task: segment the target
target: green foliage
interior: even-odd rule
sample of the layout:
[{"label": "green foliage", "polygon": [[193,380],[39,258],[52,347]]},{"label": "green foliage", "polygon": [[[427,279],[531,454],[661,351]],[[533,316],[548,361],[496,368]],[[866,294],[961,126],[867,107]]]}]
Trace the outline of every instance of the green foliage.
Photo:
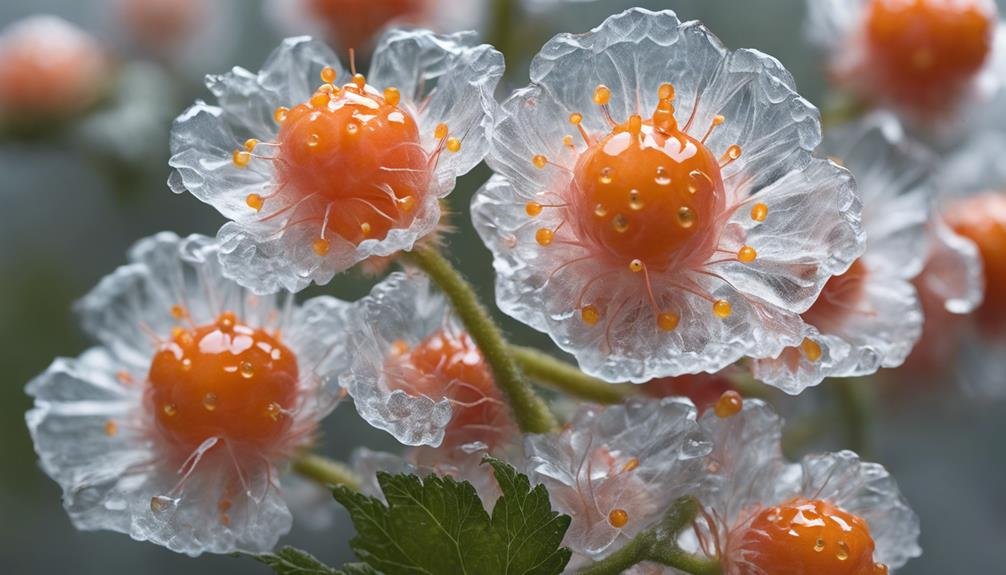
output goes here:
[{"label": "green foliage", "polygon": [[380,575],[367,565],[357,564],[346,565],[341,569],[334,569],[322,563],[308,553],[292,547],[284,547],[274,554],[265,554],[254,557],[259,561],[269,566],[279,575]]},{"label": "green foliage", "polygon": [[358,533],[350,544],[362,561],[386,575],[414,574],[521,575],[558,575],[569,561],[571,551],[559,546],[571,519],[551,510],[546,489],[539,485],[532,489],[528,478],[503,461],[487,458],[486,462],[492,466],[502,492],[490,516],[484,508],[473,486],[467,482],[458,482],[449,477],[378,474],[378,480],[388,504],[342,487],[334,488],[335,498],[349,510]]}]

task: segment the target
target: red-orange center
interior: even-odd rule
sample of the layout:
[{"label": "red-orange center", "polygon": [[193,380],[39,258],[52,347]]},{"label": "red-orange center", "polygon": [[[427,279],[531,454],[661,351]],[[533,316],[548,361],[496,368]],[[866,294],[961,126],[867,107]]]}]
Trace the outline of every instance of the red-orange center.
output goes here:
[{"label": "red-orange center", "polygon": [[154,357],[149,374],[148,401],[153,410],[157,426],[167,439],[183,449],[193,449],[211,437],[263,447],[273,445],[282,438],[291,425],[290,412],[297,406],[298,368],[296,356],[273,335],[237,322],[234,314],[225,313],[214,323],[187,330],[177,329],[172,339],[164,344]]},{"label": "red-orange center", "polygon": [[865,293],[865,283],[868,273],[866,267],[858,258],[845,273],[830,278],[825,285],[820,295],[811,308],[802,314],[803,320],[823,333],[833,333],[837,331],[851,314],[867,312],[862,300]]},{"label": "red-orange center", "polygon": [[866,38],[870,61],[879,68],[877,80],[884,83],[895,99],[906,104],[926,108],[942,106],[956,96],[965,83],[981,69],[991,50],[996,20],[995,7],[984,0],[874,0],[870,3],[866,23]]},{"label": "red-orange center", "polygon": [[725,203],[719,162],[703,143],[678,130],[673,123],[644,122],[635,116],[589,147],[581,156],[576,167],[572,193],[576,218],[582,232],[619,261],[625,262],[637,259],[651,267],[662,269],[687,247],[694,247],[707,237]]},{"label": "red-orange center", "polygon": [[446,398],[451,401],[453,416],[446,432],[445,443],[466,443],[479,440],[492,446],[497,435],[509,420],[509,416],[499,391],[478,347],[467,333],[457,333],[447,328],[433,333],[410,350],[396,350],[404,353],[400,359],[408,363],[420,376],[417,380],[398,381],[400,388],[412,394],[422,394],[435,399]]},{"label": "red-orange center", "polygon": [[361,83],[337,88],[325,84],[309,101],[280,114],[282,121],[277,140],[279,149],[275,164],[280,186],[291,191],[297,198],[311,198],[319,208],[313,216],[322,231],[318,237],[328,238],[332,233],[356,245],[366,239],[383,239],[391,229],[407,227],[413,219],[421,199],[427,191],[431,172],[426,152],[422,148],[418,126],[412,115]]},{"label": "red-orange center", "polygon": [[340,44],[345,48],[361,49],[372,40],[378,31],[390,22],[397,20],[418,20],[422,15],[427,0],[382,0],[378,1],[368,0],[309,0],[308,7],[311,14],[326,25]]},{"label": "red-orange center", "polygon": [[207,13],[210,6],[202,0],[120,0],[120,17],[136,41],[152,49],[169,49],[188,39],[204,20],[211,16]]},{"label": "red-orange center", "polygon": [[991,334],[1003,334],[1006,330],[1006,298],[1001,297],[1006,291],[1006,195],[999,193],[985,193],[959,202],[949,207],[946,214],[947,221],[957,233],[973,241],[978,247],[982,261],[985,281],[985,298],[975,315],[980,325]]},{"label": "red-orange center", "polygon": [[744,561],[758,572],[776,575],[887,575],[887,567],[873,560],[875,545],[866,522],[859,517],[846,512],[825,501],[797,498],[780,505],[762,510],[741,533],[732,535],[739,538],[735,544],[744,554]]}]

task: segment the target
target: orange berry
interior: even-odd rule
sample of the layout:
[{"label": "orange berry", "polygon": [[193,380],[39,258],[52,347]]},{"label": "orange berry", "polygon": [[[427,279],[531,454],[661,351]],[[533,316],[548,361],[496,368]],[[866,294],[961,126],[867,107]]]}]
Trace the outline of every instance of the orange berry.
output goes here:
[{"label": "orange berry", "polygon": [[831,277],[827,282],[817,300],[802,316],[803,320],[823,333],[831,333],[838,329],[846,320],[850,314],[862,308],[861,301],[864,295],[864,288],[867,270],[862,261],[857,259],[844,274]]}]

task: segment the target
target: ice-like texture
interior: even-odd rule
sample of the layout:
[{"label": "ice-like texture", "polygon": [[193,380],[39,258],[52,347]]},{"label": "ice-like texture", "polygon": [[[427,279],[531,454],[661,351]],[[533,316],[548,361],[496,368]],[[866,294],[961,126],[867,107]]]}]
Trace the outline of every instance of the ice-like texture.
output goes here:
[{"label": "ice-like texture", "polygon": [[[634,9],[609,18],[603,25],[584,35],[561,34],[546,44],[531,65],[531,83],[504,102],[490,137],[489,164],[497,173],[472,200],[472,217],[478,233],[494,253],[497,303],[504,312],[551,336],[560,347],[575,355],[583,371],[611,381],[646,381],[654,377],[719,370],[745,355],[774,356],[801,341],[799,314],[811,305],[830,276],[844,271],[861,253],[860,205],[851,176],[842,168],[811,155],[821,140],[818,111],[795,92],[792,77],[775,59],[753,50],[728,51],[700,22],[680,22],[674,13]],[[666,255],[674,264],[642,274],[632,272],[626,264],[601,256],[604,247],[582,233],[576,214],[565,208],[580,148],[563,141],[576,130],[567,122],[572,112],[582,113],[585,132],[599,137],[611,129],[591,97],[599,83],[611,88],[610,115],[619,123],[636,113],[649,118],[657,104],[660,84],[673,83],[677,123],[688,136],[701,140],[719,115],[726,118],[704,142],[712,154],[720,156],[736,143],[744,152],[722,168],[726,199],[722,220],[705,240],[710,251]],[[660,330],[655,319],[656,310],[671,310],[679,317],[675,330]],[[723,261],[747,243],[757,250],[757,260],[747,263]],[[729,300],[733,312],[724,320],[712,314],[712,300]],[[598,322],[581,321],[583,307],[600,303]],[[529,202],[555,206],[532,218],[524,210]],[[556,230],[549,246],[535,241],[538,229]],[[769,215],[760,222],[751,218],[752,207],[764,203]],[[536,154],[547,157],[550,163],[540,170],[531,163]]]},{"label": "ice-like texture", "polygon": [[[322,195],[305,195],[281,184],[273,161],[255,160],[242,169],[234,164],[231,154],[249,137],[265,142],[275,142],[279,127],[272,117],[277,106],[293,107],[310,99],[323,66],[332,66],[340,79],[347,76],[336,55],[322,43],[305,37],[286,39],[256,74],[237,67],[227,74],[207,77],[207,84],[217,100],[217,106],[199,102],[177,118],[173,130],[170,186],[177,194],[187,191],[217,209],[229,221],[220,231],[221,257],[228,275],[257,293],[271,293],[283,288],[296,292],[313,282],[325,284],[337,273],[372,256],[386,256],[412,247],[417,240],[433,232],[440,221],[439,201],[453,190],[455,179],[481,161],[487,147],[485,129],[496,105],[492,95],[503,70],[503,56],[489,46],[477,44],[473,34],[439,36],[424,30],[390,31],[382,38],[374,57],[368,89],[398,87],[402,96],[399,107],[413,115],[422,136],[422,152],[430,159],[437,157],[429,188],[422,190],[408,227],[393,227],[383,239],[365,239],[356,244],[333,233],[326,234],[332,244],[323,256],[312,247],[321,229],[317,215],[327,210]],[[433,136],[439,123],[446,123],[462,144],[458,154],[440,153]],[[269,198],[259,212],[249,207],[246,201],[250,193]]]},{"label": "ice-like texture", "polygon": [[504,436],[515,432],[508,410],[494,385],[483,359],[452,312],[447,300],[434,290],[426,276],[421,274],[394,273],[372,289],[371,294],[353,305],[351,329],[347,334],[347,344],[351,360],[339,382],[347,389],[360,415],[372,425],[389,432],[404,444],[438,446],[445,441],[454,446],[479,442],[494,445]]},{"label": "ice-like texture", "polygon": [[[755,360],[753,366],[755,377],[793,394],[830,376],[846,377],[871,374],[883,367],[897,367],[904,362],[921,335],[923,319],[919,298],[912,281],[920,272],[929,254],[929,228],[933,190],[930,178],[935,159],[928,151],[907,138],[897,120],[889,114],[876,114],[852,125],[834,130],[825,141],[820,152],[842,163],[853,173],[863,202],[863,227],[867,236],[866,250],[859,262],[861,267],[849,272],[860,279],[837,278],[819,297],[824,300],[803,317],[809,324],[804,337],[821,348],[820,359],[792,347],[775,357]],[[827,316],[827,323],[820,323],[822,314]]]},{"label": "ice-like texture", "polygon": [[[268,551],[291,526],[291,515],[281,495],[278,472],[294,451],[310,439],[320,419],[334,409],[340,394],[331,373],[341,361],[338,332],[346,327],[346,303],[322,296],[295,307],[292,297],[256,296],[221,275],[215,242],[199,235],[183,239],[167,232],[139,241],[130,253],[130,262],[107,277],[77,305],[84,328],[100,344],[75,359],[59,359],[28,385],[27,392],[35,398],[35,406],[26,417],[43,470],[63,487],[65,508],[78,529],[111,529],[188,554]],[[282,334],[283,344],[295,354],[300,376],[296,404],[287,415],[293,419],[288,432],[277,444],[265,450],[233,443],[222,437],[210,437],[183,458],[158,429],[145,394],[152,358],[176,327],[211,324],[224,311],[234,312],[243,324]],[[172,310],[178,305],[185,309],[184,318]]]},{"label": "ice-like texture", "polygon": [[866,521],[875,544],[874,560],[895,570],[922,553],[917,543],[919,533],[919,520],[909,507],[889,473],[879,464],[863,462],[854,453],[846,451],[821,455],[809,455],[796,465],[785,461],[780,448],[782,421],[764,402],[746,399],[742,413],[724,419],[707,412],[699,422],[714,448],[705,463],[709,473],[702,487],[700,498],[710,517],[699,523],[700,537],[707,542],[719,541],[728,550],[724,574],[754,573],[744,563],[744,548],[733,543],[742,539],[749,522],[761,511],[799,497],[822,500]]},{"label": "ice-like texture", "polygon": [[[692,493],[702,473],[702,459],[709,449],[696,424],[694,406],[686,401],[668,398],[661,400],[631,400],[624,404],[605,408],[587,406],[582,408],[567,427],[559,433],[528,436],[525,442],[528,475],[533,483],[543,483],[548,490],[554,509],[573,518],[563,543],[577,554],[597,559],[613,552],[640,532],[654,525],[676,498]],[[618,519],[612,521],[612,512],[624,514],[625,523],[616,527]]]}]

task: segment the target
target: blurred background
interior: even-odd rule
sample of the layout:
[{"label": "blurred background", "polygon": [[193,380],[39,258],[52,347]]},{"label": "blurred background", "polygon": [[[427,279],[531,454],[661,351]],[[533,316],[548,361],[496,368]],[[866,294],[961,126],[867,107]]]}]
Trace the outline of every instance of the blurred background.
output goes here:
[{"label": "blurred background", "polygon": [[[75,322],[70,306],[103,276],[124,262],[126,249],[139,238],[161,230],[214,235],[222,220],[215,211],[189,195],[176,196],[166,188],[169,122],[196,98],[209,97],[201,82],[201,75],[239,65],[255,71],[286,32],[296,30],[297,22],[278,22],[273,13],[285,0],[266,9],[259,0],[167,1],[178,6],[210,5],[190,25],[199,27],[177,47],[144,46],[151,33],[131,29],[118,0],[4,0],[0,5],[0,28],[35,13],[57,14],[97,38],[114,62],[102,103],[85,119],[27,134],[9,130],[0,140],[0,341],[0,362],[4,375],[0,390],[0,572],[7,575],[65,573],[225,574],[269,572],[251,560],[212,556],[192,559],[117,534],[76,531],[61,508],[59,487],[38,470],[23,416],[31,404],[22,387],[57,356],[76,356],[89,345]],[[1003,572],[997,548],[1006,538],[1006,456],[1000,442],[1006,435],[1006,404],[971,401],[949,385],[942,389],[912,388],[911,382],[884,392],[871,428],[872,458],[889,467],[921,518],[923,556],[898,573],[909,575]],[[683,19],[702,19],[730,48],[753,47],[778,57],[795,76],[802,95],[819,104],[825,89],[819,62],[801,38],[805,0],[721,0],[639,1],[603,0],[545,8],[531,4],[514,16],[516,25],[504,37],[479,0],[447,0],[446,4],[507,49],[510,87],[520,84],[533,51],[557,31],[586,31],[611,14],[632,5],[675,9]],[[458,233],[450,240],[451,254],[488,299],[492,297],[492,258],[476,238],[465,216],[472,193],[488,176],[484,167],[465,177],[450,198]],[[336,458],[346,458],[355,445],[392,449],[395,441],[359,421],[350,405],[344,405],[328,420],[322,451]],[[336,565],[351,559],[347,543],[352,531],[346,517],[334,502],[329,503],[336,527],[319,533],[298,525],[283,542],[299,546]],[[351,299],[367,292],[370,279],[345,274],[324,290]],[[510,321],[505,324],[515,340],[548,348],[548,340]],[[825,439],[813,447],[839,448],[842,442]]]}]

